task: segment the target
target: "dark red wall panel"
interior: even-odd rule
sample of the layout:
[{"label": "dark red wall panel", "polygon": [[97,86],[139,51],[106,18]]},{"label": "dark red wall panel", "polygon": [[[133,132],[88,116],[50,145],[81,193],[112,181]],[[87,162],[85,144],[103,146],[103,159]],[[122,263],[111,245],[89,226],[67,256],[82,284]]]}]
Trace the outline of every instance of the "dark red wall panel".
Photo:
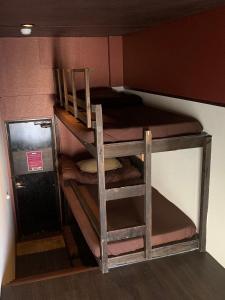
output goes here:
[{"label": "dark red wall panel", "polygon": [[[110,60],[109,53],[113,51],[122,57],[122,39],[117,37],[113,45],[112,51],[108,47],[112,46],[108,42],[108,37],[88,37],[80,38],[73,37],[69,38],[0,38],[0,109],[5,120],[44,117],[51,116],[52,112],[54,85],[53,68],[57,66],[68,68],[75,68],[88,67],[92,70],[90,80],[92,86],[102,86],[110,84],[110,75],[113,79],[113,84],[123,85],[121,74],[123,66],[121,60]],[[81,79],[78,78],[79,87],[81,87]],[[109,74],[112,69],[112,76]]]},{"label": "dark red wall panel", "polygon": [[112,36],[114,37],[109,37],[108,41],[109,45],[108,50],[109,48],[109,63],[110,85],[113,86],[119,86],[123,85],[123,46],[122,37],[120,36]]},{"label": "dark red wall panel", "polygon": [[[90,78],[91,86],[107,86],[111,83],[113,85],[123,85],[123,78],[121,74],[123,73],[122,52],[122,37],[116,37],[111,38],[105,37],[88,37],[80,38],[76,37],[48,38],[34,38],[0,38],[0,110],[3,120],[17,120],[49,117],[53,117],[54,91],[54,83],[53,68],[57,66],[68,68],[76,68],[89,67],[91,70]],[[61,144],[62,151],[72,155],[78,151],[82,147],[71,135],[66,128],[60,125],[61,135],[62,135]],[[83,80],[77,76],[77,83],[81,88]]]},{"label": "dark red wall panel", "polygon": [[225,7],[205,13],[188,17],[168,23],[164,23],[146,30],[125,36],[123,40],[124,66],[124,85],[133,88],[177,96],[192,98],[201,101],[220,103],[225,104]]}]

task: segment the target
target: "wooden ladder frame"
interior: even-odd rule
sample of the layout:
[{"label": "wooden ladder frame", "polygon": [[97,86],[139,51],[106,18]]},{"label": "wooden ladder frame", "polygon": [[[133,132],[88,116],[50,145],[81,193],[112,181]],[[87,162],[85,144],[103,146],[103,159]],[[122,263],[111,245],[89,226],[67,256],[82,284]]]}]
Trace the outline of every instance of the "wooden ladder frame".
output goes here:
[{"label": "wooden ladder frame", "polygon": [[[98,179],[98,198],[99,204],[100,226],[100,238],[101,260],[101,268],[103,273],[108,272],[108,242],[111,242],[142,236],[144,237],[144,246],[145,258],[146,260],[151,259],[151,253],[152,245],[151,241],[152,231],[152,214],[151,179],[151,162],[152,136],[150,130],[144,131],[144,184],[141,184],[133,186],[128,186],[117,188],[106,189],[105,186],[104,150],[103,131],[102,109],[101,105],[92,106],[96,116],[95,135],[96,139],[97,157]],[[145,223],[144,225],[111,231],[107,231],[107,202],[116,200],[131,197],[135,196],[144,196],[144,217]]]}]

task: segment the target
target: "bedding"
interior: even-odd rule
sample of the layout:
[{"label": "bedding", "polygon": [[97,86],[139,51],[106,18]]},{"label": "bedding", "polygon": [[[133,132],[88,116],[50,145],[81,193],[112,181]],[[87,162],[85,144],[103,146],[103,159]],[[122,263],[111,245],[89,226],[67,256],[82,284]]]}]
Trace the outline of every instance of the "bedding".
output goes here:
[{"label": "bedding", "polygon": [[[76,164],[79,168],[81,171],[89,173],[97,173],[97,160],[93,158],[91,159],[89,159],[78,161]],[[122,166],[119,160],[115,158],[106,158],[104,161],[104,167],[105,171],[110,171],[122,168]]]},{"label": "bedding", "polygon": [[[151,107],[142,105],[138,106],[121,107],[118,109],[112,109],[108,108],[104,110],[103,117],[103,137],[105,143],[112,142],[139,140],[143,140],[143,130],[147,129],[151,130],[153,139],[170,137],[201,133],[203,128],[201,124],[195,119],[188,116],[177,114]],[[79,139],[88,143],[94,143],[94,130],[88,129],[85,125],[63,109],[55,105],[55,114],[70,131]]]},{"label": "bedding", "polygon": [[[90,94],[91,104],[101,104],[103,108],[107,108],[120,107],[126,106],[133,105],[133,106],[142,105],[142,98],[137,95],[124,92],[119,92],[115,90],[110,87],[93,87],[95,88],[90,88]],[[77,93],[77,97],[82,100],[85,101],[85,90],[78,90]]]},{"label": "bedding", "polygon": [[[98,180],[97,177],[97,173],[92,173],[84,172],[79,169],[76,164],[77,160],[72,158],[65,155],[62,155],[59,160],[59,167],[60,173],[64,181],[65,180],[75,179],[78,183],[89,184],[97,184]],[[133,166],[128,158],[120,158],[119,160],[122,166],[121,168],[115,170],[107,171],[105,173],[105,177],[106,183],[113,182],[123,181],[132,178],[132,179],[141,177],[141,173],[138,170],[138,169]]]},{"label": "bedding", "polygon": [[[153,187],[152,192],[152,203],[153,207],[152,220],[152,231],[153,229],[152,241],[154,247],[174,242],[192,238],[196,233],[196,228],[193,222],[178,208],[168,200],[155,189]],[[108,230],[118,229],[143,224],[143,197],[134,197],[126,199],[110,201],[107,205]],[[75,194],[71,186],[65,185],[61,180],[61,184],[67,200],[73,214],[76,219],[85,238],[91,250],[96,257],[100,257],[100,249],[98,237],[91,225],[89,220],[82,208],[80,203]],[[144,241],[142,237],[135,238],[111,243],[108,244],[108,255],[111,256],[119,255],[142,249],[144,245]],[[79,189],[83,196],[89,208],[92,212],[94,216],[98,219],[97,194],[97,187],[93,185],[80,185]]]}]

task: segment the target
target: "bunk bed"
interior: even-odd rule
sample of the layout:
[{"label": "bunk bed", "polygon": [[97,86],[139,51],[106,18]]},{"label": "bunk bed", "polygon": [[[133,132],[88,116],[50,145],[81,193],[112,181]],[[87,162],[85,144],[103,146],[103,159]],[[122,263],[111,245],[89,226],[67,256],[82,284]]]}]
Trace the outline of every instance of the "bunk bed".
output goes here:
[{"label": "bunk bed", "polygon": [[[55,121],[60,120],[84,146],[89,154],[97,159],[97,184],[86,184],[80,183],[73,179],[63,177],[63,171],[60,180],[61,186],[72,212],[77,221],[90,248],[97,259],[103,273],[116,266],[137,262],[197,249],[205,252],[210,167],[211,149],[211,136],[203,131],[200,123],[192,118],[144,106],[137,97],[121,93],[116,94],[108,88],[89,89],[89,68],[82,69],[56,70],[57,77],[59,101],[55,106]],[[151,153],[202,147],[202,167],[199,224],[199,230],[197,234],[195,226],[189,218],[151,186]],[[131,157],[132,164],[142,172],[142,179],[138,178],[129,179],[113,183],[107,182],[104,164],[104,158],[114,158]],[[76,91],[75,77],[78,72],[84,74],[85,89],[81,91]],[[70,88],[68,88],[68,75],[70,82]],[[129,208],[128,218],[125,218]],[[118,224],[115,219],[121,220]],[[158,220],[163,220],[161,224]]]}]

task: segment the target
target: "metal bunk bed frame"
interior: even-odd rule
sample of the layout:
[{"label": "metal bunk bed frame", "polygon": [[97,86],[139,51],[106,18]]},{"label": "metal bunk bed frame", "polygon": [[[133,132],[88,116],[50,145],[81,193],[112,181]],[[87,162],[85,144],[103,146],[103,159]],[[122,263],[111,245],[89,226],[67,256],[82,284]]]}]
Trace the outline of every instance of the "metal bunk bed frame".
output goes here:
[{"label": "metal bunk bed frame", "polygon": [[[85,147],[93,157],[97,158],[98,176],[98,192],[100,224],[97,224],[82,201],[81,196],[75,183],[71,181],[71,185],[76,195],[96,232],[99,237],[101,253],[99,261],[102,272],[105,273],[110,269],[118,266],[152,259],[167,256],[198,249],[201,251],[206,251],[206,232],[209,190],[210,167],[211,155],[211,136],[204,132],[197,134],[157,139],[152,139],[151,130],[143,131],[144,139],[135,141],[124,142],[104,143],[103,136],[103,129],[102,110],[101,105],[90,105],[89,72],[88,68],[83,69],[57,69],[58,92],[60,105],[65,107],[66,112],[57,111],[56,115],[64,124],[79,140]],[[153,248],[151,242],[152,224],[151,171],[151,153],[193,148],[202,147],[202,153],[201,186],[200,201],[199,226],[199,234],[191,240],[176,242],[177,243]],[[139,226],[111,231],[107,231],[107,215],[106,202],[135,196],[144,196],[145,222],[144,226]],[[144,166],[144,184],[117,188],[105,189],[105,182],[104,158],[121,157],[124,156],[133,156],[137,164]],[[137,237],[144,236],[144,250],[138,252],[112,257],[108,257],[107,248],[107,244],[115,241]],[[71,124],[66,121],[65,114],[73,113],[73,115],[95,131],[95,143],[88,143],[77,137]],[[77,98],[75,84],[75,74],[81,71],[84,75],[85,82],[86,100],[85,102]],[[70,76],[73,94],[72,97],[68,94],[66,79],[66,72]],[[144,163],[137,156],[141,154],[144,154]]]}]

